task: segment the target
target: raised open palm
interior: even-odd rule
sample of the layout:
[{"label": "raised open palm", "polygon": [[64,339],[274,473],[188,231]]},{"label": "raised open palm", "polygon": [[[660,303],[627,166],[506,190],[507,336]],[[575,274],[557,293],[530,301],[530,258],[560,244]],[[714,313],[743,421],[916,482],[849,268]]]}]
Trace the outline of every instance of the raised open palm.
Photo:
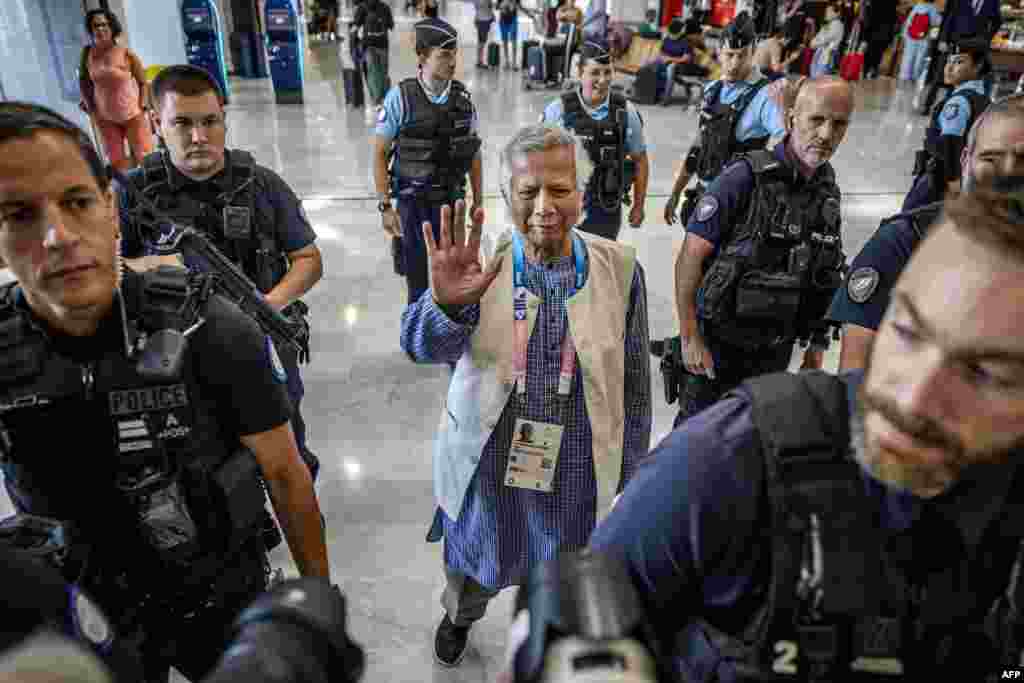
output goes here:
[{"label": "raised open palm", "polygon": [[423,222],[423,236],[426,244],[433,296],[440,305],[458,306],[478,303],[499,272],[497,261],[485,272],[480,263],[480,249],[484,212],[479,207],[471,217],[468,240],[466,234],[466,203],[458,199],[453,210],[448,204],[441,209],[440,241],[435,242],[431,223]]}]

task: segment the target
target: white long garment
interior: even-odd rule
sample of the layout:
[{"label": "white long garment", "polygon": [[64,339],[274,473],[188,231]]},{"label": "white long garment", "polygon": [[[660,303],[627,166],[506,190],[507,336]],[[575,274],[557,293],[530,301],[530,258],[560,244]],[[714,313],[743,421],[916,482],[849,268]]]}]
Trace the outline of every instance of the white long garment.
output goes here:
[{"label": "white long garment", "polygon": [[845,28],[841,19],[837,18],[831,21],[821,28],[810,44],[811,48],[827,48],[834,49],[839,46],[845,34]]}]

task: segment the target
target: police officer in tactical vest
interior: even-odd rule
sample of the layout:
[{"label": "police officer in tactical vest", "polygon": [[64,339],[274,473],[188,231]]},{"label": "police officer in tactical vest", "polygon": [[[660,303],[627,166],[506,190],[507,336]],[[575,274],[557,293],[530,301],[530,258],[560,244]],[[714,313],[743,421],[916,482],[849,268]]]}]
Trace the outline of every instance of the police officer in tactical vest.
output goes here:
[{"label": "police officer in tactical vest", "polygon": [[427,18],[415,24],[416,51],[419,67],[419,75],[404,80],[389,91],[379,112],[375,136],[375,183],[384,232],[396,240],[396,270],[407,278],[409,304],[416,301],[429,286],[426,248],[421,226],[427,221],[439,231],[441,207],[464,197],[467,174],[472,192],[471,216],[482,210],[482,167],[477,113],[465,85],[453,78],[458,54],[458,34],[450,24],[437,18]]},{"label": "police officer in tactical vest", "polygon": [[[843,326],[840,366],[841,371],[864,368],[869,350],[890,301],[892,289],[915,249],[938,217],[942,206],[940,201],[886,218],[851,263],[845,284],[837,291],[827,315],[827,319]],[[963,154],[962,190],[968,191],[998,173],[1009,176],[1024,173],[1024,96],[1014,95],[992,103],[977,120],[969,132]]]},{"label": "police officer in tactical vest", "polygon": [[[541,122],[557,123],[573,132],[586,152],[593,170],[589,178],[584,196],[585,219],[577,228],[613,240],[619,235],[622,218],[622,205],[628,202],[632,205],[629,218],[630,225],[636,229],[643,224],[649,173],[649,162],[642,120],[633,105],[620,93],[612,92],[610,88],[614,73],[609,48],[604,40],[588,38],[581,46],[579,68],[580,86],[549,104],[541,118]],[[634,191],[631,201],[627,194],[632,187]]]},{"label": "police officer in tactical vest", "polygon": [[841,79],[824,77],[805,81],[786,116],[787,136],[772,150],[751,151],[737,158],[708,187],[692,215],[676,265],[676,301],[680,323],[683,372],[676,373],[680,405],[677,424],[716,401],[722,394],[751,376],[787,369],[795,341],[812,345],[805,358],[805,367],[819,367],[829,337],[823,317],[841,280],[846,257],[842,253],[840,194],[829,160],[844,137],[855,105],[851,87]]},{"label": "police officer in tactical vest", "polygon": [[966,37],[954,44],[945,64],[944,83],[951,88],[949,94],[933,108],[930,122],[925,134],[923,148],[917,152],[913,171],[914,181],[911,189],[904,201],[902,211],[908,211],[943,199],[947,191],[959,189],[962,164],[961,157],[970,128],[990,103],[989,88],[984,77],[991,72],[989,41],[978,37]]},{"label": "police officer in tactical vest", "polygon": [[[179,64],[163,70],[151,84],[153,119],[163,143],[161,150],[151,155],[128,176],[138,190],[166,214],[207,234],[227,257],[235,261],[275,307],[296,323],[304,324],[308,309],[300,299],[322,277],[323,267],[316,236],[296,195],[274,171],[259,165],[247,151],[225,149],[226,117],[218,84],[203,69]],[[118,192],[124,256],[139,270],[168,256],[136,261],[147,254],[163,255],[159,226],[129,191]],[[298,365],[301,360],[292,348],[278,349],[288,376],[287,390],[294,406],[292,426],[301,454],[316,478],[319,462],[306,446],[306,426],[299,410],[304,391]],[[189,267],[201,269],[205,264],[187,263]]]},{"label": "police officer in tactical vest", "polygon": [[[327,552],[310,474],[300,457],[289,422],[292,409],[285,387],[287,379],[281,360],[256,323],[203,284],[207,276],[178,268],[158,268],[141,274],[121,268],[118,219],[107,172],[85,133],[55,113],[32,104],[0,103],[0,266],[9,268],[17,281],[0,288],[0,460],[7,490],[17,512],[55,520],[75,531],[77,570],[65,577],[93,596],[121,634],[130,634],[140,642],[148,681],[165,680],[170,665],[197,681],[216,660],[224,646],[234,613],[267,586],[268,564],[263,535],[263,479],[299,571],[304,575],[328,576]],[[188,123],[207,127],[205,119]]]},{"label": "police officer in tactical vest", "polygon": [[[706,186],[717,177],[732,158],[744,152],[764,149],[771,138],[779,138],[785,133],[780,96],[785,81],[780,81],[778,86],[769,86],[769,81],[753,63],[754,47],[756,36],[753,24],[747,12],[742,12],[724,29],[719,56],[723,78],[707,85],[704,90],[697,141],[691,148],[674,181],[672,192],[665,206],[664,217],[667,224],[672,225],[677,221],[676,213],[685,190],[685,199],[679,218],[681,225],[686,225]],[[699,177],[695,189],[686,190],[692,175]]]},{"label": "police officer in tactical vest", "polygon": [[836,376],[822,372],[782,373],[753,379],[669,435],[648,459],[590,543],[625,562],[664,642],[676,643],[689,680],[741,683],[757,681],[998,681],[1003,666],[1018,666],[1024,645],[1024,614],[1020,611],[1024,573],[1024,452],[1024,215],[1005,201],[975,193],[947,201],[944,215],[918,248],[895,287],[893,300],[874,342],[867,369]]}]

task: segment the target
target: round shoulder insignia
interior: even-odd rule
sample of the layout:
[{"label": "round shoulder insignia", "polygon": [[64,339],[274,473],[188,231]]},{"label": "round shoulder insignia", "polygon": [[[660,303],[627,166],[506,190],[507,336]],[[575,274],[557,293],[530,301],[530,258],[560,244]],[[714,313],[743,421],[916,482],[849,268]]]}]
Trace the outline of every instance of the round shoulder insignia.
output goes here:
[{"label": "round shoulder insignia", "polygon": [[700,200],[697,205],[694,214],[695,219],[699,222],[706,222],[716,215],[719,208],[719,203],[717,198],[710,194],[705,194]]},{"label": "round shoulder insignia", "polygon": [[870,267],[860,267],[853,271],[850,275],[847,282],[847,291],[850,299],[856,303],[861,304],[865,303],[873,294],[876,290],[879,283],[880,274],[877,269]]},{"label": "round shoulder insignia", "polygon": [[287,373],[274,344],[270,336],[268,334],[265,338],[268,361],[275,379],[282,384],[287,381]]},{"label": "round shoulder insignia", "polygon": [[113,641],[114,631],[99,607],[76,586],[72,586],[70,590],[71,602],[71,613],[74,629],[88,642],[99,647],[105,647]]},{"label": "round shoulder insignia", "polygon": [[954,119],[958,116],[959,112],[959,105],[955,102],[950,102],[945,106],[943,114],[946,119],[950,120]]},{"label": "round shoulder insignia", "polygon": [[382,123],[386,121],[388,117],[388,112],[387,108],[382,105],[378,108],[377,122]]}]

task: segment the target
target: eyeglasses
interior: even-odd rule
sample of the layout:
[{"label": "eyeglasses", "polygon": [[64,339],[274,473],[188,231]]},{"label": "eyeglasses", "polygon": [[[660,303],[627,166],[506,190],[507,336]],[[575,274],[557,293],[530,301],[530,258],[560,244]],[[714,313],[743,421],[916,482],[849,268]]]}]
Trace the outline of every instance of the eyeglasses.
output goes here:
[{"label": "eyeglasses", "polygon": [[208,132],[222,128],[225,123],[225,119],[223,115],[211,115],[198,120],[181,117],[174,118],[171,122],[170,127],[174,133],[183,136],[190,136],[195,128],[201,128],[204,132]]}]

